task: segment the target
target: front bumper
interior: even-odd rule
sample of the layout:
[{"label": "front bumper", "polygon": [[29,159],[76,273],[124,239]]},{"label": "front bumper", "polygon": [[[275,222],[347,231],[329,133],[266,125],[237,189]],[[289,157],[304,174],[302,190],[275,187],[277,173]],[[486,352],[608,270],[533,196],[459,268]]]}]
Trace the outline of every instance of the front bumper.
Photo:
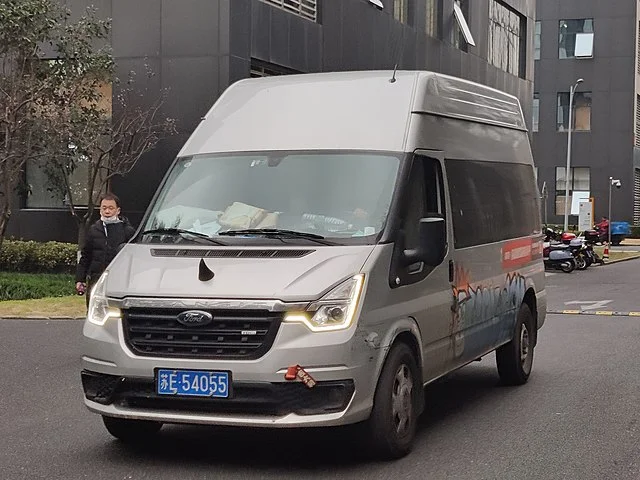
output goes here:
[{"label": "front bumper", "polygon": [[[334,426],[359,422],[368,418],[371,410],[377,381],[376,366],[385,349],[371,347],[357,331],[355,326],[345,331],[314,333],[301,324],[282,324],[271,348],[261,358],[253,360],[227,360],[148,357],[134,354],[127,346],[121,320],[111,319],[102,327],[86,322],[84,328],[83,384],[85,389],[85,404],[93,412],[107,416],[158,421],[166,423],[178,423],[262,427]],[[199,369],[232,372],[233,386],[233,398],[226,400],[159,397],[155,392],[154,373],[156,368],[181,369]],[[286,381],[284,376],[289,366],[300,365],[317,381],[316,386],[310,389],[298,381]]]},{"label": "front bumper", "polygon": [[268,425],[289,424],[294,425],[320,423],[337,418],[346,410],[353,398],[355,389],[353,381],[320,382],[311,390],[299,382],[275,383],[248,383],[234,382],[232,397],[228,399],[190,398],[157,395],[153,381],[146,379],[136,379],[83,371],[82,380],[87,406],[92,410],[106,415],[157,420],[181,423],[211,423],[231,425],[253,424],[257,421]]}]

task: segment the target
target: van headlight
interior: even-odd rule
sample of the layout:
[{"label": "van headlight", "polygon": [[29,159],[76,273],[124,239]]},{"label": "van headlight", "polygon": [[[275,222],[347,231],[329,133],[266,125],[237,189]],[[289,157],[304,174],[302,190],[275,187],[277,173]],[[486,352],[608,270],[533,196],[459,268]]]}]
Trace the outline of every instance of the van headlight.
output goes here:
[{"label": "van headlight", "polygon": [[121,318],[121,313],[119,309],[114,307],[110,307],[106,295],[106,283],[108,272],[105,271],[101,276],[92,289],[90,295],[90,300],[88,309],[87,320],[91,323],[102,327],[109,318]]},{"label": "van headlight", "polygon": [[313,332],[334,331],[348,329],[352,324],[359,306],[364,283],[364,274],[358,274],[339,285],[319,300],[311,304],[305,312],[290,312],[285,315],[284,321],[303,323]]}]

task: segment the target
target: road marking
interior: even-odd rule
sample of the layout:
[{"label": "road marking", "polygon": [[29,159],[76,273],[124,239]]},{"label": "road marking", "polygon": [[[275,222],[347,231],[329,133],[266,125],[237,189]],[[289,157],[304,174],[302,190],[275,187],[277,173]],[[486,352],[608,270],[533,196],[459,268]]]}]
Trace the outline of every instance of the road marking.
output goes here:
[{"label": "road marking", "polygon": [[565,302],[565,305],[580,305],[580,309],[584,311],[585,310],[596,310],[601,308],[612,302],[612,300],[602,300],[598,301],[575,301]]},{"label": "road marking", "polygon": [[602,316],[635,317],[640,317],[640,312],[638,311],[629,312],[607,311],[596,311],[564,310],[548,310],[546,314],[553,315],[581,315]]}]

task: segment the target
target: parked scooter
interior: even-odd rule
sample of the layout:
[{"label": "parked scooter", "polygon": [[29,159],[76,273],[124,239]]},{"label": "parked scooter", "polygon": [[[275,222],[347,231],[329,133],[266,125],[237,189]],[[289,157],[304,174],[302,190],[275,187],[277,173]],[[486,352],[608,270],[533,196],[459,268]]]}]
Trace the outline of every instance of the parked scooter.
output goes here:
[{"label": "parked scooter", "polygon": [[563,244],[569,247],[576,261],[576,268],[579,270],[585,270],[595,263],[602,264],[605,262],[597,255],[592,246],[596,243],[597,237],[597,233],[593,230],[593,235],[589,234],[590,231],[584,232],[584,236],[577,236],[570,232],[561,232],[548,228],[545,231],[545,241],[549,242],[553,245]]},{"label": "parked scooter", "polygon": [[553,245],[545,241],[543,251],[543,257],[545,268],[555,270],[560,270],[566,273],[571,273],[576,269],[577,265],[576,260],[569,246],[561,245]]}]

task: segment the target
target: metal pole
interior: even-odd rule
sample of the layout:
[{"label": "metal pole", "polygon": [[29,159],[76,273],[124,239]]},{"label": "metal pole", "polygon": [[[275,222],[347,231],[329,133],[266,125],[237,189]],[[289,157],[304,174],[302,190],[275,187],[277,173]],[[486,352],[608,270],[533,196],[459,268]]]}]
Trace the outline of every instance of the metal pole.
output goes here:
[{"label": "metal pole", "polygon": [[612,205],[611,207],[612,199],[612,185],[613,177],[609,177],[609,198],[608,219],[609,223],[608,230],[608,245],[610,248],[611,244],[611,239],[612,221],[611,217]]},{"label": "metal pole", "polygon": [[571,149],[572,127],[572,120],[573,99],[576,85],[571,87],[570,92],[569,115],[567,143],[567,152],[565,176],[565,200],[564,223],[564,232],[568,231],[569,207],[569,182],[571,163]]}]

